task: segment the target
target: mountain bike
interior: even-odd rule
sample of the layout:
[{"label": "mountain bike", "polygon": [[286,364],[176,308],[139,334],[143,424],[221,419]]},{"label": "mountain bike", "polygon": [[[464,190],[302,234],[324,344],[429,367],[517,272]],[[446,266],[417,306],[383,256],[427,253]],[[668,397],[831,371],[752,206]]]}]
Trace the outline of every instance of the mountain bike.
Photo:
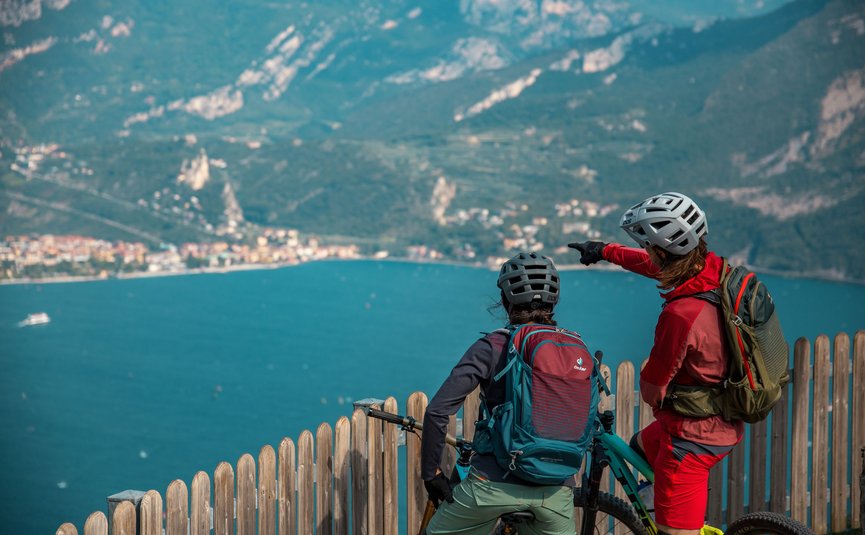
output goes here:
[{"label": "mountain bike", "polygon": [[[645,478],[644,483],[654,483],[654,473],[644,458],[613,432],[614,414],[610,411],[606,411],[597,418],[597,427],[581,486],[574,487],[574,507],[580,520],[577,525],[577,535],[601,535],[612,534],[657,535],[658,531],[651,514],[639,493],[640,486],[629,465]],[[731,523],[726,532],[707,526],[703,532],[728,535],[813,535],[812,531],[800,523],[777,513],[755,512],[746,515]],[[450,481],[455,484],[467,476],[473,452],[471,442],[447,435],[446,442],[457,450],[458,457]],[[530,511],[509,513],[501,516],[493,531],[493,535],[517,535],[519,524],[532,521],[535,517]],[[406,432],[422,431],[424,426],[413,418],[390,413],[371,408],[364,408],[367,415],[399,426]],[[623,487],[630,503],[599,488],[607,466]],[[436,509],[431,500],[427,502],[418,535],[425,535],[425,529]]]},{"label": "mountain bike", "polygon": [[[575,492],[575,507],[582,508],[583,518],[580,534],[632,533],[636,535],[657,535],[658,531],[650,510],[640,495],[641,485],[654,484],[654,473],[646,460],[620,437],[613,432],[614,414],[610,411],[603,411],[597,419],[597,430],[590,451],[587,470],[583,478],[580,492]],[[813,535],[812,531],[801,523],[779,514],[767,512],[752,512],[737,519],[729,525],[726,532],[706,525],[702,532],[729,535]],[[599,490],[606,466],[612,473],[624,490],[630,504],[619,498]],[[639,483],[631,468],[635,469],[645,480]],[[599,512],[609,516],[605,519]]]}]

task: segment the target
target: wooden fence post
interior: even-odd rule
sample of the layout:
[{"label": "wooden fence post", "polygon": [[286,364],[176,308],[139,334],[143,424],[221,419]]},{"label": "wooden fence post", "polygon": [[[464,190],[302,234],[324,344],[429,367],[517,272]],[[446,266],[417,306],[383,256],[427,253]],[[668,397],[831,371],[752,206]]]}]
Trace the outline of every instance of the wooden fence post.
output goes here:
[{"label": "wooden fence post", "polygon": [[744,462],[746,452],[744,439],[739,444],[735,446],[728,458],[727,473],[727,525],[744,514],[744,481],[745,477]]},{"label": "wooden fence post", "polygon": [[261,448],[258,457],[258,535],[276,535],[276,496],[277,492],[276,471],[276,454],[271,446],[267,445]]},{"label": "wooden fence post", "polygon": [[317,428],[315,441],[316,459],[315,469],[316,507],[316,535],[332,535],[333,508],[332,503],[333,486],[332,430],[329,424],[323,423]]},{"label": "wooden fence post", "polygon": [[315,519],[314,514],[314,453],[313,437],[310,431],[304,429],[298,440],[297,485],[297,508],[298,526],[297,531],[298,535],[313,535]]},{"label": "wooden fence post", "polygon": [[112,535],[136,535],[136,512],[135,507],[131,501],[123,501],[114,509],[112,521]]},{"label": "wooden fence post", "polygon": [[[634,386],[635,370],[632,362],[625,360],[618,365],[617,369],[616,404],[616,416],[615,425],[616,433],[625,440],[629,440],[634,433],[634,417],[635,401],[634,396],[635,390]],[[615,481],[615,495],[627,501],[627,495],[619,482]],[[614,528],[614,535],[623,535],[625,527],[617,524]]]},{"label": "wooden fence post", "polygon": [[278,451],[278,501],[279,535],[294,535],[296,531],[296,516],[295,512],[296,506],[296,454],[294,442],[286,437],[281,440]]},{"label": "wooden fence post", "polygon": [[374,535],[368,533],[367,508],[368,491],[367,484],[368,469],[367,448],[367,417],[362,410],[358,409],[352,414],[351,446],[352,514],[352,533],[356,535]]},{"label": "wooden fence post", "polygon": [[210,499],[211,489],[209,476],[206,472],[200,471],[194,476],[191,487],[191,494],[190,529],[191,535],[210,535],[211,528],[210,515]]},{"label": "wooden fence post", "polygon": [[[382,474],[383,478],[383,535],[398,535],[399,524],[398,519],[398,448],[399,428],[392,424],[386,424],[383,429],[383,469]],[[388,397],[384,404],[384,412],[399,414],[397,402],[394,397]]]},{"label": "wooden fence post", "polygon": [[176,479],[169,484],[166,493],[166,535],[188,535],[188,492],[186,484],[181,479]]},{"label": "wooden fence post", "polygon": [[350,470],[351,425],[349,420],[344,416],[339,418],[335,426],[334,457],[334,535],[348,535],[351,510],[349,506]]},{"label": "wooden fence post", "polygon": [[828,336],[821,335],[815,340],[814,353],[813,381],[814,385],[813,400],[812,435],[812,473],[811,496],[811,526],[816,535],[822,535],[827,532],[828,488],[828,417],[830,362],[830,349]]},{"label": "wooden fence post", "polygon": [[140,530],[140,535],[163,535],[163,501],[161,496],[156,490],[148,490],[142,498],[139,508],[140,520],[139,518]]},{"label": "wooden fence post", "polygon": [[781,398],[778,403],[773,409],[771,415],[771,475],[770,498],[770,511],[786,515],[788,509],[787,502],[787,479],[789,466],[788,459],[787,445],[789,425],[789,406],[791,386],[786,386],[783,391]]},{"label": "wooden fence post", "polygon": [[840,532],[846,530],[848,517],[847,510],[848,486],[847,470],[849,466],[847,448],[838,446],[849,444],[849,409],[850,359],[849,355],[850,343],[849,336],[845,333],[839,333],[834,338],[832,393],[832,487],[831,496],[832,532]]},{"label": "wooden fence post", "polygon": [[[865,445],[865,330],[858,330],[854,337],[853,375],[852,390],[853,395],[852,404],[852,435],[853,457],[852,462],[854,478],[863,471],[863,461],[859,453]],[[865,506],[865,489],[853,483],[851,495],[853,507],[851,528],[856,529],[865,525],[865,514],[862,510]],[[857,504],[863,504],[863,506],[857,508]]]},{"label": "wooden fence post", "polygon": [[214,476],[214,535],[234,535],[234,513],[235,509],[234,490],[234,471],[232,466],[228,463],[223,461],[217,466]]},{"label": "wooden fence post", "polygon": [[108,523],[107,518],[104,513],[98,511],[90,514],[85,522],[84,531],[84,535],[108,535]]},{"label": "wooden fence post", "polygon": [[795,342],[794,353],[794,365],[792,423],[791,478],[791,500],[790,509],[792,518],[804,523],[808,523],[808,467],[809,463],[808,438],[810,411],[810,342],[804,338],[800,338]]},{"label": "wooden fence post", "polygon": [[747,474],[749,494],[749,511],[761,511],[765,510],[765,492],[767,468],[767,432],[768,420],[763,420],[750,426],[750,439],[749,468]]},{"label": "wooden fence post", "polygon": [[[407,534],[414,534],[418,532],[427,499],[420,471],[420,438],[412,433],[406,433],[406,456],[407,520]],[[426,395],[422,392],[414,392],[409,397],[406,404],[406,414],[422,423],[428,401]]]},{"label": "wooden fence post", "polygon": [[56,530],[55,535],[78,535],[77,528],[73,524],[66,522],[68,523],[64,523]]},{"label": "wooden fence post", "polygon": [[[383,483],[381,479],[382,457],[382,420],[375,418],[367,418],[367,510],[367,517],[368,531],[370,535],[382,533],[383,525]],[[372,408],[382,410],[379,406],[373,405]]]},{"label": "wooden fence post", "polygon": [[236,504],[237,530],[237,535],[254,535],[255,523],[255,499],[256,495],[255,486],[255,464],[251,454],[245,453],[239,459],[237,463],[236,478],[237,506]]}]

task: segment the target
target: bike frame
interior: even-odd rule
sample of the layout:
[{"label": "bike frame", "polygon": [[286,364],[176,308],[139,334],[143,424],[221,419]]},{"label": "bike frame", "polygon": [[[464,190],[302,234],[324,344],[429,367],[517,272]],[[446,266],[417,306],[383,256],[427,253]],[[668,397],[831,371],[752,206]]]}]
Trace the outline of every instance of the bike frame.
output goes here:
[{"label": "bike frame", "polygon": [[658,530],[646,506],[638,495],[638,483],[631,466],[651,483],[654,483],[654,472],[643,457],[636,452],[620,437],[613,432],[612,427],[614,417],[612,411],[605,411],[599,418],[599,428],[594,438],[588,464],[589,468],[583,476],[583,487],[588,489],[587,505],[581,533],[586,534],[594,533],[594,527],[598,510],[598,495],[605,468],[609,467],[613,475],[621,485],[638,516],[650,535],[657,535]]}]

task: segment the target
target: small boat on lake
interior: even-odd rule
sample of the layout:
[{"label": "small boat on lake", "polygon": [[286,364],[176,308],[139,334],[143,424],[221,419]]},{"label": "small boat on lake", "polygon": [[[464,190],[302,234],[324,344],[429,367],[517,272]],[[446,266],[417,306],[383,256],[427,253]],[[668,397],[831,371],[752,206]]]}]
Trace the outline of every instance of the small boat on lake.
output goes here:
[{"label": "small boat on lake", "polygon": [[18,327],[22,327],[40,325],[50,323],[50,318],[46,313],[42,312],[30,314],[23,320],[18,323]]}]

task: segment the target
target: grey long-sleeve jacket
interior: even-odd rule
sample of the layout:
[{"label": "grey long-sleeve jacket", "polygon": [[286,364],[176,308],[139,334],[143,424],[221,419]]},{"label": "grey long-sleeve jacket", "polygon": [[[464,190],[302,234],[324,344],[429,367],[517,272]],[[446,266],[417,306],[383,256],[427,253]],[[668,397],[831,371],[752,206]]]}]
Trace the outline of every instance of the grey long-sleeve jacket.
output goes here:
[{"label": "grey long-sleeve jacket", "polygon": [[[493,382],[492,378],[503,368],[506,362],[506,347],[508,336],[500,331],[494,331],[477,340],[465,353],[429,403],[424,416],[421,453],[421,475],[424,480],[432,480],[441,462],[449,417],[457,412],[467,396],[480,384],[490,411],[504,400],[504,381]],[[475,454],[472,460],[473,467],[479,468],[486,477],[495,480],[503,480],[505,473],[492,456]],[[466,418],[479,417],[479,415],[465,415]]]}]

